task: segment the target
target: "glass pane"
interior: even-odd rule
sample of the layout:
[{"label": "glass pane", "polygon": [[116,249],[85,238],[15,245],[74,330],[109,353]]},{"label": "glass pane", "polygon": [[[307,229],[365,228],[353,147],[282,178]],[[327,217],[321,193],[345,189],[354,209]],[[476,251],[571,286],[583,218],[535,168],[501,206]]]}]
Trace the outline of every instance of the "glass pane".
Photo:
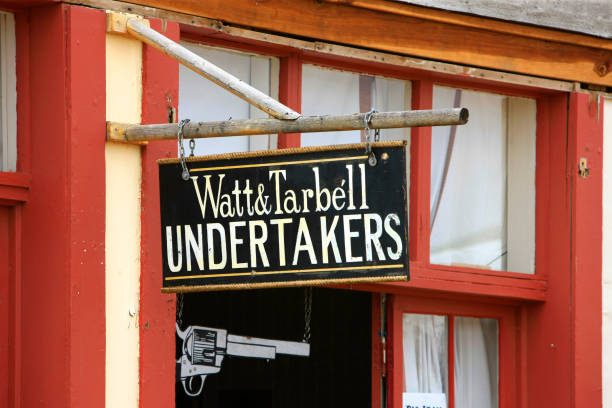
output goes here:
[{"label": "glass pane", "polygon": [[0,57],[1,61],[0,66],[0,95],[2,95],[0,102],[0,171],[11,172],[16,171],[17,163],[17,115],[16,108],[17,104],[16,81],[16,54],[15,21],[14,15],[10,13],[0,12]]},{"label": "glass pane", "polygon": [[[179,79],[179,119],[187,118],[193,121],[215,121],[233,119],[243,119],[268,117],[268,115],[209,80],[202,77],[180,64]],[[278,76],[279,62],[277,58],[266,57],[204,46],[191,43],[181,43],[188,49],[263,92],[277,99],[278,95]],[[205,155],[232,152],[239,152],[275,148],[277,144],[266,135],[259,136],[244,136],[202,139],[196,139],[195,155]],[[185,152],[189,155],[188,142],[185,142]]]},{"label": "glass pane", "polygon": [[403,350],[405,391],[412,399],[423,398],[433,398],[441,396],[444,401],[448,401],[448,369],[447,346],[448,330],[447,317],[443,316],[416,314],[407,314],[403,315]]},{"label": "glass pane", "polygon": [[[329,69],[311,65],[304,65],[302,71],[302,114],[307,115],[348,114],[360,112],[367,112],[373,109],[380,111],[396,111],[410,109],[411,85],[409,81],[398,80]],[[357,131],[346,131],[344,132],[315,132],[302,135],[302,146],[314,146],[364,142],[365,138],[363,132]],[[381,140],[395,140],[408,139],[410,129],[386,129],[381,131]]]},{"label": "glass pane", "polygon": [[525,273],[534,273],[535,237],[535,155],[536,105],[533,99],[510,97],[482,92],[462,90],[436,86],[434,90],[434,109],[464,106],[470,110],[470,119],[468,125],[452,127],[434,127],[432,131],[431,204],[431,252],[430,259],[432,263],[476,267]]},{"label": "glass pane", "polygon": [[456,317],[454,321],[455,325],[454,336],[455,357],[454,361],[455,369],[455,408],[498,408],[499,358],[498,321],[494,319],[484,319],[464,317]]}]

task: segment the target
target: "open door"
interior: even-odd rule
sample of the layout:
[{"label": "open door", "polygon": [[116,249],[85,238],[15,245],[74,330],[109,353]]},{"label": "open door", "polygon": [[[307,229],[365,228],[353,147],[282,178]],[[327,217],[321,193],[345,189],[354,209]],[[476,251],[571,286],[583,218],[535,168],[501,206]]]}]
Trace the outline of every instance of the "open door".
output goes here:
[{"label": "open door", "polygon": [[[310,355],[308,357],[277,354],[274,359],[231,356],[226,352],[219,373],[207,376],[200,395],[193,397],[187,395],[181,382],[176,382],[176,407],[282,407],[334,407],[343,406],[371,408],[371,293],[363,292],[314,288],[312,294]],[[226,329],[228,334],[263,339],[303,342],[305,328],[305,288],[300,288],[185,294],[183,298],[181,325],[183,330],[190,326]],[[177,360],[183,351],[181,338],[177,337]]]}]

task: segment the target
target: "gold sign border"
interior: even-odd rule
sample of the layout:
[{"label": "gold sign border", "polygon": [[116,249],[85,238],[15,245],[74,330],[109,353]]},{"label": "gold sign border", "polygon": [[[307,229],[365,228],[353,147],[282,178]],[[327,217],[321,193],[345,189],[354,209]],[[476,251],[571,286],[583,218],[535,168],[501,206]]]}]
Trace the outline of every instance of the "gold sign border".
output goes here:
[{"label": "gold sign border", "polygon": [[[365,156],[365,143],[356,143],[354,144],[332,145],[282,149],[266,150],[247,152],[228,153],[215,155],[198,156],[190,157],[185,157],[185,162],[211,161],[263,157],[271,157],[285,155],[300,154],[332,151],[354,149],[364,149]],[[392,141],[375,142],[371,144],[373,148],[396,147],[406,146],[407,141],[403,140],[396,140]],[[170,164],[176,164],[181,162],[181,158],[164,158],[156,160],[159,165]],[[271,165],[267,163],[263,163],[262,166]]]},{"label": "gold sign border", "polygon": [[267,282],[246,284],[242,283],[230,284],[208,285],[188,286],[162,287],[161,293],[179,293],[202,292],[229,290],[263,289],[270,288],[297,287],[320,286],[326,286],[340,284],[358,284],[384,282],[391,282],[408,281],[406,275],[390,276],[376,277],[358,278],[336,279],[328,279],[306,280],[294,281],[272,282]]}]

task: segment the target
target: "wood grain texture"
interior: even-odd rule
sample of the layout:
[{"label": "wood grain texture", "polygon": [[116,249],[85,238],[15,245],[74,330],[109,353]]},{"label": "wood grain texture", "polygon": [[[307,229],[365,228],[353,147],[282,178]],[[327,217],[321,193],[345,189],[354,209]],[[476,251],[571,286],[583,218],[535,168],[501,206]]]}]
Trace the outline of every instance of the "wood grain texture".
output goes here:
[{"label": "wood grain texture", "polygon": [[[386,0],[323,0],[324,2],[345,4],[357,7],[424,19],[434,21],[468,27],[484,29],[495,32],[511,34],[525,37],[605,49],[612,49],[612,42],[604,38],[599,38],[555,29],[546,28],[521,24],[517,22],[506,21],[474,15],[465,15],[461,9],[464,5],[458,2],[445,2],[446,10],[442,10],[441,2],[425,0],[421,3],[432,3],[426,7],[414,5],[407,2],[394,2]],[[513,2],[504,2],[511,8],[517,4]],[[460,13],[448,11],[456,7]]]},{"label": "wood grain texture", "polygon": [[[364,118],[367,114],[352,114],[348,115],[305,116],[293,121],[274,119],[253,119],[187,123],[183,128],[184,138],[201,138],[279,133],[292,133],[334,131],[355,130],[364,128]],[[408,127],[458,125],[467,123],[468,117],[468,110],[464,108],[451,109],[387,112],[373,113],[369,126],[373,129],[400,128]],[[108,140],[139,142],[151,140],[176,139],[179,128],[177,124],[136,125],[131,126],[111,122],[107,123]]]},{"label": "wood grain texture", "polygon": [[138,4],[211,18],[264,30],[396,53],[538,76],[612,86],[612,76],[609,72],[612,65],[612,50],[520,36],[515,34],[495,32],[480,28],[461,26],[418,18],[357,8],[339,4],[319,3],[308,0],[272,0],[256,3],[246,0],[213,0],[205,3],[195,0],[137,0]]},{"label": "wood grain texture", "polygon": [[[307,63],[317,63],[312,56],[339,59],[350,64],[361,63],[376,65],[379,71],[383,66],[398,71],[394,74],[390,73],[383,74],[389,76],[397,76],[401,70],[401,78],[414,78],[429,77],[432,73],[440,78],[460,77],[462,81],[472,80],[479,83],[490,82],[519,85],[525,90],[546,89],[557,91],[573,91],[577,88],[575,83],[474,67],[412,57],[385,52],[368,50],[360,48],[335,44],[314,39],[300,39],[258,31],[228,24],[217,20],[185,14],[178,12],[153,8],[112,0],[69,0],[78,3],[90,6],[173,21],[181,24],[181,38],[193,42],[250,52],[255,48],[255,52],[281,57],[281,89],[283,82],[283,61],[295,56]],[[280,89],[279,101],[298,111],[299,105],[291,105],[289,100],[285,101]],[[517,88],[508,88],[504,92],[512,95]]]},{"label": "wood grain texture", "polygon": [[454,0],[394,0],[395,2],[408,3],[418,6],[433,7],[440,9],[471,14],[513,22],[531,24],[538,26],[577,32],[605,38],[612,38],[612,18],[607,0],[592,1],[558,0],[516,0],[509,2],[505,0],[482,0],[458,2]]}]

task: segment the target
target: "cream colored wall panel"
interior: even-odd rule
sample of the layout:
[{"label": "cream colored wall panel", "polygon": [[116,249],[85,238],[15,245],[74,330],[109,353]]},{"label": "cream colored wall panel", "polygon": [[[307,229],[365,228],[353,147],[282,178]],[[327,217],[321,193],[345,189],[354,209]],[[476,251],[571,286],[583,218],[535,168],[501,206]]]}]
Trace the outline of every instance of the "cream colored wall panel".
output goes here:
[{"label": "cream colored wall panel", "polygon": [[107,143],[106,148],[106,292],[106,407],[138,407],[139,361],[139,330],[138,326],[140,263],[140,212],[141,154],[139,146]]},{"label": "cream colored wall panel", "polygon": [[[141,185],[141,150],[139,146],[107,143],[105,150],[106,162],[106,345],[106,407],[138,408],[139,404],[139,337],[138,318],[139,314],[141,219],[140,207]],[[142,44],[138,41],[115,35],[106,35],[106,68],[107,120],[131,123],[140,123],[141,117],[142,81]]]},{"label": "cream colored wall panel", "polygon": [[117,35],[106,35],[106,42],[106,120],[127,123],[140,123],[141,117],[142,83],[142,43],[137,40]]}]

